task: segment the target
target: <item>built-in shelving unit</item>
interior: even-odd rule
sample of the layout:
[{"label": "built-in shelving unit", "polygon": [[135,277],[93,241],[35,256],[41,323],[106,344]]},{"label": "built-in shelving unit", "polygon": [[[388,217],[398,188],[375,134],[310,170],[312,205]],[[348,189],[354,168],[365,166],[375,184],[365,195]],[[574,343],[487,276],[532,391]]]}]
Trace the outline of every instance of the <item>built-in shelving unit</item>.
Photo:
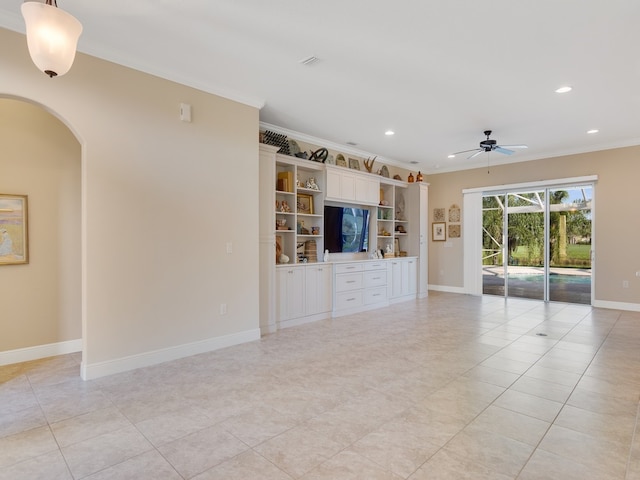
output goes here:
[{"label": "built-in shelving unit", "polygon": [[[414,184],[369,173],[279,154],[276,147],[260,145],[260,326],[263,333],[273,332],[283,327],[364,310],[428,295],[427,258],[428,229],[427,222],[427,184]],[[324,205],[350,206],[369,209],[369,252],[332,254],[328,263],[323,262],[324,240]],[[372,258],[374,251],[390,252],[384,259]]]},{"label": "built-in shelving unit", "polygon": [[376,248],[385,252],[390,251],[397,256],[402,252],[409,255],[414,253],[409,251],[409,245],[406,239],[409,235],[410,229],[410,219],[407,208],[407,194],[408,184],[402,181],[383,178],[380,182],[380,202],[377,208],[375,231],[377,243]]},{"label": "built-in shelving unit", "polygon": [[276,256],[275,260],[277,264],[314,263],[322,260],[323,245],[324,211],[324,194],[325,178],[324,165],[279,154],[276,155],[275,216]]}]

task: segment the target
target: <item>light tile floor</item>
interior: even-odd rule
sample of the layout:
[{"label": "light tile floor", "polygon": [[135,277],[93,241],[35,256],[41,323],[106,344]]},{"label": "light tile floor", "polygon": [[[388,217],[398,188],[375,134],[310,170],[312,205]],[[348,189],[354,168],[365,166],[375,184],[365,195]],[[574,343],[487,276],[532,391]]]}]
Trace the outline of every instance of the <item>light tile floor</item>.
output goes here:
[{"label": "light tile floor", "polygon": [[431,292],[428,299],[400,304],[376,311],[286,329],[252,343],[87,382],[79,379],[79,355],[69,355],[0,368],[0,479],[137,479],[226,479],[320,480],[379,479],[487,479],[640,480],[640,429],[637,425],[640,390],[640,313],[597,309],[591,307]]}]

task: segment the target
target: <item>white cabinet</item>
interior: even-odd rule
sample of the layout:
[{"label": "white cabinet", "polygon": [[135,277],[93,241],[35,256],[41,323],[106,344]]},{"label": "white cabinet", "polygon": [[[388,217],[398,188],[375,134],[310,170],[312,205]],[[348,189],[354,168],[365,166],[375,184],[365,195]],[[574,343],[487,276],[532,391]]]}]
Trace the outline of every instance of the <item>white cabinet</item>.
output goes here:
[{"label": "white cabinet", "polygon": [[364,305],[373,305],[388,302],[387,283],[388,279],[387,272],[387,264],[383,261],[375,261],[364,265],[365,270],[363,279],[364,283]]},{"label": "white cabinet", "polygon": [[335,288],[335,299],[334,312],[347,311],[359,308],[363,305],[363,299],[362,290],[363,284],[362,263],[355,263],[339,264],[335,265],[335,278],[334,282]]},{"label": "white cabinet", "polygon": [[374,261],[353,262],[335,265],[335,278],[334,282],[335,288],[334,316],[342,315],[381,306],[388,304],[387,283],[387,261]]},{"label": "white cabinet", "polygon": [[423,183],[416,183],[408,187],[408,216],[411,227],[411,234],[408,238],[409,250],[410,254],[417,256],[417,295],[420,299],[428,296],[428,244],[429,238],[428,213],[428,185]]},{"label": "white cabinet", "polygon": [[305,297],[306,307],[305,311],[307,315],[313,315],[332,311],[333,302],[332,301],[332,285],[333,275],[331,265],[327,264],[320,264],[316,265],[307,265],[305,268]]},{"label": "white cabinet", "polygon": [[277,304],[276,309],[278,322],[281,322],[304,316],[305,312],[305,266],[288,266],[277,268],[276,276],[277,290]]},{"label": "white cabinet", "polygon": [[355,177],[355,198],[357,202],[368,205],[378,205],[379,201],[379,179],[374,177],[357,175]]},{"label": "white cabinet", "polygon": [[326,165],[326,200],[330,200],[349,203],[355,203],[363,205],[377,205],[379,202],[379,178],[373,174],[353,172],[345,168]]},{"label": "white cabinet", "polygon": [[297,325],[322,318],[328,318],[333,307],[333,272],[331,264],[314,264],[283,266],[276,267],[276,315],[278,327],[283,327]]},{"label": "white cabinet", "polygon": [[417,259],[412,257],[400,258],[391,260],[391,264],[389,269],[391,278],[390,287],[390,296],[392,300],[401,299],[404,297],[415,297],[417,290]]}]

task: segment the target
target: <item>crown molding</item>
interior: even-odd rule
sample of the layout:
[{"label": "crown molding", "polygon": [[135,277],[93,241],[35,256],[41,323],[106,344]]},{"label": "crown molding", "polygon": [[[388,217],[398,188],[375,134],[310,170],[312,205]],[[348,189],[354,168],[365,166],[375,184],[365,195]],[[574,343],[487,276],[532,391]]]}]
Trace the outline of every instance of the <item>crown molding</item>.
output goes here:
[{"label": "crown molding", "polygon": [[285,135],[290,138],[329,149],[337,151],[341,153],[355,156],[363,158],[371,158],[375,157],[376,161],[407,170],[407,166],[396,160],[385,157],[363,150],[355,148],[303,133],[261,121],[259,124],[261,129],[268,130]]}]

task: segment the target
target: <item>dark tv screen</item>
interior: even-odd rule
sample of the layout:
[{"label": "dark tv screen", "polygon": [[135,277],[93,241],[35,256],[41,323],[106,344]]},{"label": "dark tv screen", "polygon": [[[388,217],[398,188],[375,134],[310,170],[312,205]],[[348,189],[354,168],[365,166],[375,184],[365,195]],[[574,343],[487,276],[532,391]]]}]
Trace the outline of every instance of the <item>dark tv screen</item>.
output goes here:
[{"label": "dark tv screen", "polygon": [[346,207],[325,206],[324,213],[324,247],[331,252],[366,252],[368,249],[368,223],[369,211],[365,209]]}]

